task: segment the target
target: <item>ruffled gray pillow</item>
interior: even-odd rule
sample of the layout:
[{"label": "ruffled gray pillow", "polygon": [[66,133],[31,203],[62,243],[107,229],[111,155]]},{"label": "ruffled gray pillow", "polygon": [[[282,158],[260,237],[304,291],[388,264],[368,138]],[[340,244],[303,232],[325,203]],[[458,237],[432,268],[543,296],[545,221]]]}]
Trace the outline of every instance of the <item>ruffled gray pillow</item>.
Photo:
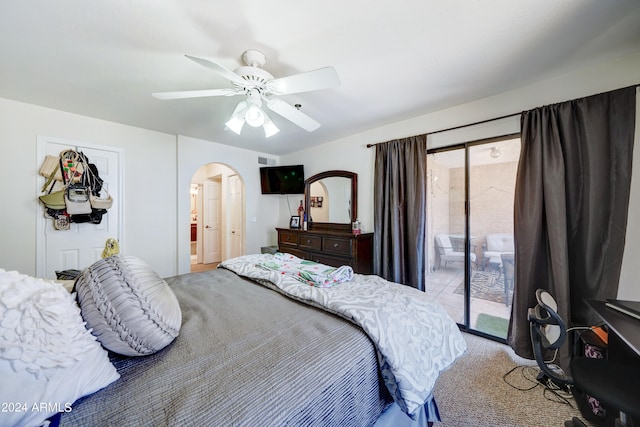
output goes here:
[{"label": "ruffled gray pillow", "polygon": [[75,285],[82,316],[93,333],[104,347],[116,353],[129,356],[139,356],[152,354],[167,346],[178,336],[182,320],[181,312],[177,298],[166,282],[142,260],[132,256],[115,255],[98,261],[84,270],[77,280]]}]

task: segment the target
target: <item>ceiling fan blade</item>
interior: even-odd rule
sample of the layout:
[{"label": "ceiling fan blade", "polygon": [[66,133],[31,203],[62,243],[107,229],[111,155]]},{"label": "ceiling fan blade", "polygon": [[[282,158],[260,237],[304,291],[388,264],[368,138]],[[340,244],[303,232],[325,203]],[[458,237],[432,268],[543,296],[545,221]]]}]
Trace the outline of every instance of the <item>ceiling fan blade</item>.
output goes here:
[{"label": "ceiling fan blade", "polygon": [[224,96],[231,96],[243,94],[244,92],[233,89],[213,89],[211,90],[200,90],[184,91],[162,92],[152,93],[152,96],[162,100],[178,99],[191,98],[203,97]]},{"label": "ceiling fan blade", "polygon": [[319,128],[320,124],[312,118],[278,98],[272,98],[267,101],[267,107],[271,110],[288,120],[308,131],[311,132]]},{"label": "ceiling fan blade", "polygon": [[237,74],[229,70],[221,65],[209,60],[201,58],[188,55],[184,55],[188,58],[196,62],[205,67],[210,69],[229,80],[240,85],[245,85],[246,81],[241,77]]},{"label": "ceiling fan blade", "polygon": [[329,66],[315,70],[301,73],[286,77],[275,79],[268,83],[268,87],[273,93],[278,95],[305,92],[335,87],[340,85],[340,80],[337,73],[334,68]]}]

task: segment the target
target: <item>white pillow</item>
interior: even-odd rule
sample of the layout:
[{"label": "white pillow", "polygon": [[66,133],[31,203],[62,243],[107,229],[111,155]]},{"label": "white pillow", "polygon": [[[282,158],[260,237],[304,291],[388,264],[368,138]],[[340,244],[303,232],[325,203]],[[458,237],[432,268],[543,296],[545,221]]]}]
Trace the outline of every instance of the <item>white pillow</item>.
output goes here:
[{"label": "white pillow", "polygon": [[98,261],[84,270],[78,278],[75,285],[82,316],[104,347],[116,353],[128,356],[140,356],[152,354],[167,346],[178,336],[182,321],[181,311],[177,298],[166,282],[142,260],[132,256],[116,255]]},{"label": "white pillow", "polygon": [[46,419],[58,412],[71,411],[71,404],[81,397],[98,391],[119,378],[119,374],[109,361],[107,353],[86,328],[73,295],[57,284],[11,271],[0,270],[0,401],[3,406],[0,411],[0,425],[23,426],[41,425]]}]

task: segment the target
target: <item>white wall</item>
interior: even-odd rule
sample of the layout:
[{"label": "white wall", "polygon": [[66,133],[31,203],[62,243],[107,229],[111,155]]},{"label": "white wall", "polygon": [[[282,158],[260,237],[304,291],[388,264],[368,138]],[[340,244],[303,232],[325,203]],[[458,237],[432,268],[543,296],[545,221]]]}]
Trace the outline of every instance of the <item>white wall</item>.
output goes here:
[{"label": "white wall", "polygon": [[25,274],[34,275],[36,270],[36,231],[38,204],[36,189],[38,177],[36,173],[43,159],[36,159],[37,135],[119,148],[123,150],[125,200],[121,252],[141,257],[162,275],[169,275],[176,272],[176,202],[175,177],[176,173],[175,152],[175,136],[160,133],[67,113],[0,98],[0,150],[2,154],[2,165],[0,169],[0,186],[3,203],[0,213],[0,268],[19,271]]},{"label": "white wall", "polygon": [[188,272],[190,268],[189,203],[189,187],[192,176],[199,167],[212,162],[223,163],[238,172],[245,184],[246,213],[245,252],[250,253],[259,252],[261,246],[275,243],[278,212],[278,197],[260,195],[258,156],[264,154],[199,140],[156,132],[22,103],[0,98],[0,149],[2,153],[2,165],[0,169],[0,186],[3,204],[0,214],[0,268],[19,271],[25,274],[36,275],[36,253],[37,195],[37,171],[43,159],[36,159],[37,136],[41,135],[98,145],[115,147],[123,150],[124,203],[123,234],[121,253],[138,256],[164,277]]},{"label": "white wall", "polygon": [[[244,184],[245,211],[244,215],[245,231],[245,253],[260,253],[261,246],[274,245],[277,241],[275,227],[284,225],[278,223],[279,213],[279,196],[261,195],[258,157],[267,155],[260,153],[179,135],[177,152],[178,164],[177,176],[178,202],[178,270],[179,274],[190,272],[190,237],[189,233],[190,215],[190,200],[189,189],[192,177],[201,166],[214,162],[222,163],[238,173]],[[275,157],[269,154],[270,159]],[[286,225],[288,228],[288,216]]]},{"label": "white wall", "polygon": [[633,157],[633,169],[631,187],[631,194],[628,215],[626,241],[620,280],[620,285],[618,296],[621,299],[632,300],[640,300],[640,276],[639,269],[636,263],[640,260],[640,224],[637,222],[640,217],[640,87],[636,92],[636,126],[635,141]]},{"label": "white wall", "polygon": [[[301,163],[305,165],[305,174],[310,175],[332,169],[344,169],[358,173],[358,215],[365,231],[371,231],[373,227],[373,175],[374,149],[367,149],[365,144],[381,142],[467,124],[520,112],[540,106],[582,97],[640,83],[640,52],[568,74],[562,75],[480,100],[385,126],[306,150],[282,156],[281,164]],[[640,274],[630,266],[633,261],[630,256],[625,255],[619,295],[632,299],[640,300]],[[640,174],[640,162],[636,161],[634,165],[636,179],[632,188],[630,223],[640,214],[640,183],[637,178]],[[640,228],[632,225],[628,230],[626,253],[634,255],[636,261],[640,252]],[[285,224],[285,217],[281,215],[279,222]],[[637,147],[635,157],[639,156]]]}]

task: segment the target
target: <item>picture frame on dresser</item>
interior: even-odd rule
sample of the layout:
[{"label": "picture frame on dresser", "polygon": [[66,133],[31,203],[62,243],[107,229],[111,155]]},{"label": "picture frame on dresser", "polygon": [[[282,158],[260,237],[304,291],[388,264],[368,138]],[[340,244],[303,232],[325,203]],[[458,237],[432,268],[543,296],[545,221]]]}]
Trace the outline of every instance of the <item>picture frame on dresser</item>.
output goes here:
[{"label": "picture frame on dresser", "polygon": [[292,229],[300,229],[300,216],[292,216],[291,215],[289,228]]}]

